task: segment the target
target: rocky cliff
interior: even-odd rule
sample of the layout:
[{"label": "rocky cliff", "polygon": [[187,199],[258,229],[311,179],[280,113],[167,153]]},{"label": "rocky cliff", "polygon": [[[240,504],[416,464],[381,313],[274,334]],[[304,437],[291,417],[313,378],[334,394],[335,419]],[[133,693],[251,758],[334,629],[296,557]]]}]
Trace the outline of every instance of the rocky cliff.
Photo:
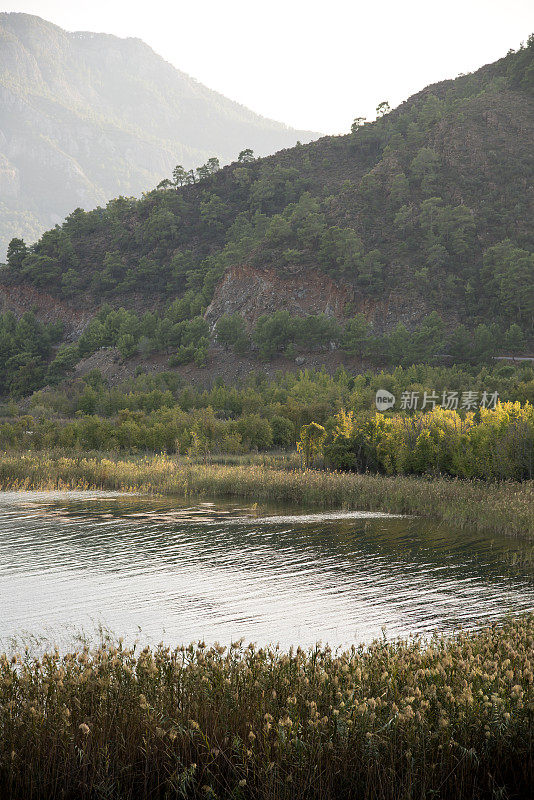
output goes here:
[{"label": "rocky cliff", "polygon": [[240,265],[229,268],[215,290],[214,297],[205,314],[207,320],[212,327],[222,315],[238,313],[243,316],[250,330],[261,315],[273,313],[278,310],[284,310],[295,316],[304,316],[310,314],[324,314],[338,318],[342,318],[347,305],[355,300],[354,293],[350,286],[337,284],[329,277],[317,270],[303,270],[298,267],[287,266],[283,274],[272,268],[260,269],[245,265]]}]

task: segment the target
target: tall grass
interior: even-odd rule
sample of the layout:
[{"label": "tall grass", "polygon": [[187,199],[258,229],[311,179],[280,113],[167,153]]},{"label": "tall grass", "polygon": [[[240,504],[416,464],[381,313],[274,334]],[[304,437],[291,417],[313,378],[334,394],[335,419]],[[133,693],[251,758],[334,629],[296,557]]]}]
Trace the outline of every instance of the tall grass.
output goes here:
[{"label": "tall grass", "polygon": [[207,465],[181,462],[164,456],[125,460],[113,460],[109,458],[58,457],[41,454],[17,454],[0,457],[0,489],[103,489],[152,492],[184,497],[199,496],[219,496],[286,503],[304,507],[334,507],[421,515],[456,526],[497,533],[532,537],[534,533],[534,482],[496,482],[431,479],[403,476],[386,477],[378,475],[280,469],[260,464],[244,465]]},{"label": "tall grass", "polygon": [[203,643],[173,650],[165,647],[137,651],[106,640],[97,648],[82,647],[63,656],[54,650],[37,659],[27,652],[13,657],[0,656],[0,797],[12,800],[62,800],[197,798],[364,800],[528,798],[533,776],[533,674],[534,614],[473,633],[462,633],[456,637],[391,643],[379,642],[335,654],[327,647],[285,652],[239,645],[206,647]]}]

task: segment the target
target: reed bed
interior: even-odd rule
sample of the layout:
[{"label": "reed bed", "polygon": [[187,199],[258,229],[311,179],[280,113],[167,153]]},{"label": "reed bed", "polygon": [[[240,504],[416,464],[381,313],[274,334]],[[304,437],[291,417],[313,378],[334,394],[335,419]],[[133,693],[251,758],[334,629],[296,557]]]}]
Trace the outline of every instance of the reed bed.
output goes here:
[{"label": "reed bed", "polygon": [[99,489],[148,492],[185,497],[235,497],[260,502],[272,501],[308,508],[338,508],[382,511],[425,516],[453,526],[494,533],[527,537],[534,537],[534,481],[518,482],[495,482],[434,478],[329,472],[316,470],[280,469],[268,464],[234,465],[209,465],[185,462],[165,456],[158,456],[125,460],[105,458],[61,457],[43,454],[5,455],[0,458],[0,490]]},{"label": "reed bed", "polygon": [[236,643],[227,648],[200,643],[172,650],[163,646],[138,650],[107,639],[93,649],[86,645],[62,656],[56,649],[37,658],[29,652],[0,658],[0,796],[14,800],[61,800],[193,798],[393,800],[512,798],[529,798],[533,776],[533,676],[534,614],[484,629],[425,641],[418,639],[394,642],[376,641],[372,645],[333,653],[329,647],[284,652]]}]

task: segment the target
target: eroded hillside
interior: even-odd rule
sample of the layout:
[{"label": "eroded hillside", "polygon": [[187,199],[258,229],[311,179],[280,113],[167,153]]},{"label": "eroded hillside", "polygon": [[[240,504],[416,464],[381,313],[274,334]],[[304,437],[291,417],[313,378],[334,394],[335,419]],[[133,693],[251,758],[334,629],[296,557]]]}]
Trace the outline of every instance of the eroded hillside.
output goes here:
[{"label": "eroded hillside", "polygon": [[297,348],[341,346],[354,355],[367,348],[376,360],[427,359],[446,352],[453,357],[485,358],[498,348],[516,352],[529,347],[533,332],[534,216],[534,40],[528,46],[475,73],[429,87],[372,123],[356,121],[349,136],[329,137],[258,160],[247,154],[224,169],[207,169],[195,178],[181,174],[137,201],[121,197],[92,212],[73,211],[63,225],[48,232],[33,246],[14,241],[2,278],[5,295],[29,286],[87,319],[105,304],[130,310],[110,318],[107,306],[85,332],[80,351],[69,355],[72,361],[102,346],[118,346],[126,359],[142,351],[168,353],[176,364],[196,359],[199,364],[221,317],[238,314],[233,321],[236,347],[255,347],[264,358]]}]

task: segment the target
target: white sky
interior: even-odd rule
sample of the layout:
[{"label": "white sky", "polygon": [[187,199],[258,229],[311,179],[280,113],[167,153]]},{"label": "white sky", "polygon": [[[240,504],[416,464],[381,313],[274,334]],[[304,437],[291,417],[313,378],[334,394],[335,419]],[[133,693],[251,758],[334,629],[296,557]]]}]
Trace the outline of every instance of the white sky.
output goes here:
[{"label": "white sky", "polygon": [[351,0],[272,0],[260,3],[253,0],[149,0],[12,0],[1,10],[34,13],[69,30],[86,30],[140,37],[167,60],[203,83],[259,113],[297,127],[328,133],[346,132],[355,116],[373,118],[376,105],[384,99],[394,106],[429,83],[468,72],[505,54],[511,48],[516,49],[534,30],[534,0]]}]

